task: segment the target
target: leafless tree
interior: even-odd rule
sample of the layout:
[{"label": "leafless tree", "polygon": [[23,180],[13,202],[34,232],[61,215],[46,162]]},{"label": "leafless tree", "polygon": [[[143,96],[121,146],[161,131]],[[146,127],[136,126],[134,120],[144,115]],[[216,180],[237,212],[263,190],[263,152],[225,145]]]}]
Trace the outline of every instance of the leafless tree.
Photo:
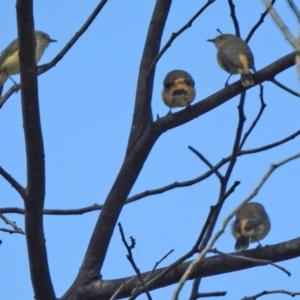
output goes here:
[{"label": "leafless tree", "polygon": [[[155,75],[155,66],[174,40],[193,24],[209,6],[214,5],[215,0],[208,0],[182,28],[173,34],[165,45],[160,44],[171,5],[171,0],[156,0],[146,38],[139,71],[134,111],[130,135],[124,161],[103,205],[96,205],[80,209],[58,210],[52,209],[44,210],[45,184],[45,160],[38,99],[37,76],[55,66],[88,28],[108,1],[102,0],[79,31],[50,63],[41,67],[35,73],[35,58],[33,38],[34,21],[32,0],[17,0],[17,12],[18,32],[20,43],[22,112],[25,136],[27,171],[27,182],[25,188],[1,167],[0,173],[15,189],[24,201],[24,208],[2,208],[0,217],[11,226],[10,232],[24,233],[4,216],[8,213],[22,213],[25,217],[25,228],[32,285],[35,293],[35,299],[44,300],[53,300],[57,298],[50,277],[43,226],[43,215],[48,214],[81,214],[96,210],[100,212],[77,277],[61,299],[83,299],[87,300],[128,298],[134,299],[144,292],[151,300],[151,290],[180,282],[178,292],[186,279],[194,279],[190,300],[201,297],[223,295],[227,292],[214,292],[210,294],[200,294],[200,278],[251,268],[263,264],[272,264],[300,256],[300,238],[244,252],[225,254],[212,249],[214,238],[213,233],[224,203],[239,184],[238,180],[230,185],[231,175],[236,165],[237,158],[246,155],[252,155],[287,143],[300,135],[300,130],[278,141],[252,149],[244,150],[244,144],[260,120],[265,108],[263,85],[264,81],[271,81],[289,93],[299,98],[299,94],[277,81],[274,77],[295,65],[296,52],[289,53],[253,74],[255,86],[259,85],[261,90],[260,99],[261,106],[250,128],[245,129],[245,100],[249,87],[244,87],[239,81],[227,86],[211,95],[180,111],[154,120],[151,105],[152,92]],[[219,196],[209,213],[201,232],[190,251],[167,267],[140,273],[131,251],[135,244],[135,239],[131,239],[130,243],[126,242],[121,224],[118,225],[128,252],[128,257],[135,271],[131,277],[105,281],[100,274],[118,218],[124,206],[147,196],[154,195],[174,189],[196,184],[206,179],[212,175],[217,176],[220,182]],[[240,97],[238,109],[239,117],[231,153],[214,165],[196,149],[189,147],[208,168],[208,171],[189,181],[176,183],[129,197],[130,192],[139,175],[148,156],[157,140],[166,132],[193,120],[211,111],[236,96]],[[233,0],[228,1],[237,36],[240,34],[238,20],[235,13]],[[266,9],[245,40],[248,42],[268,13]],[[14,91],[20,89],[20,85],[14,85],[1,99],[1,107]],[[199,259],[193,262],[187,260],[199,252]],[[296,154],[279,164],[280,165],[300,156]],[[205,257],[207,251],[215,251],[215,256]],[[176,292],[173,297],[177,299]],[[266,176],[272,172],[275,166]]]}]

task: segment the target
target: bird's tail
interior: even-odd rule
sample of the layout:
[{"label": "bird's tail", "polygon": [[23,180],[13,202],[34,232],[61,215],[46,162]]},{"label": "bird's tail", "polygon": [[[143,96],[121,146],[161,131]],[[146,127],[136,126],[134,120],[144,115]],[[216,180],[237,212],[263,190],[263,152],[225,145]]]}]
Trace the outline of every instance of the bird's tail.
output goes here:
[{"label": "bird's tail", "polygon": [[249,247],[250,237],[245,235],[241,235],[236,241],[235,248],[235,250],[239,251],[240,250],[245,250]]},{"label": "bird's tail", "polygon": [[252,86],[254,83],[251,73],[250,72],[246,74],[241,74],[241,81],[243,86],[245,87]]}]

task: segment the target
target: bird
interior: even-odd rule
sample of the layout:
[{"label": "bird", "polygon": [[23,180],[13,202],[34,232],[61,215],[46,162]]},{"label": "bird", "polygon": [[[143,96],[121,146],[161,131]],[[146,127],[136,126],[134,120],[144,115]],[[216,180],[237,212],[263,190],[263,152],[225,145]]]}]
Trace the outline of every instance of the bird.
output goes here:
[{"label": "bird", "polygon": [[[19,54],[19,43],[18,38],[10,43],[2,52],[0,58],[0,99],[3,90],[3,86],[7,79],[12,75],[18,74],[20,73]],[[35,31],[36,45],[36,63],[38,63],[42,56],[45,50],[51,42],[58,42],[51,38],[48,34],[41,31]]]},{"label": "bird", "polygon": [[249,243],[253,243],[261,240],[266,237],[269,232],[271,228],[271,223],[263,205],[257,202],[251,202],[242,206],[236,214],[236,218],[232,226],[232,233],[236,240],[235,246],[235,250],[239,251],[241,250],[245,250],[249,247]]},{"label": "bird", "polygon": [[[213,42],[218,50],[217,55],[217,59],[220,66],[226,71],[231,74],[241,74],[241,82],[244,87],[252,86],[254,83],[250,70],[251,69],[255,71],[254,58],[250,48],[246,42],[239,37],[235,35],[231,34],[222,34],[212,39],[208,39],[209,42]],[[227,81],[225,85],[226,85],[230,77],[230,75]]]},{"label": "bird", "polygon": [[188,106],[194,100],[196,95],[195,86],[195,82],[191,75],[187,72],[183,70],[173,70],[166,75],[163,84],[164,87],[162,93],[162,98],[164,102],[170,109],[169,114],[172,108]]}]

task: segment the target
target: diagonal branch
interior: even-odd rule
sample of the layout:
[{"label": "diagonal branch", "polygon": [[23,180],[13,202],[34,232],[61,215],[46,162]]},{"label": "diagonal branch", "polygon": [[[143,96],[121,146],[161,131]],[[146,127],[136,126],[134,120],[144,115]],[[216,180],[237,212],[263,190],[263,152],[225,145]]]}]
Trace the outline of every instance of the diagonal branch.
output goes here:
[{"label": "diagonal branch", "polygon": [[[210,111],[223,104],[247,89],[248,88],[243,87],[239,80],[202,100],[190,106],[190,109],[186,109],[161,118],[155,121],[155,129],[160,132],[164,132],[173,128],[177,127],[190,121]],[[291,67],[295,64],[295,60],[296,52],[293,52],[285,56],[272,63],[254,74],[253,73],[253,78],[256,84],[258,84],[271,79],[278,74],[287,69]]]},{"label": "diagonal branch", "polygon": [[152,114],[150,104],[154,74],[154,70],[148,78],[149,67],[158,52],[165,24],[171,4],[171,0],[157,0],[149,27],[141,62],[140,67],[133,121],[126,155],[123,163],[115,181],[108,195],[96,224],[81,267],[77,277],[72,285],[63,297],[64,299],[72,295],[75,299],[80,293],[80,298],[84,298],[81,286],[89,282],[97,281],[103,265],[109,244],[120,213],[133,185],[137,178],[153,146],[160,134],[153,126],[149,126],[152,122]]},{"label": "diagonal branch", "polygon": [[278,81],[274,78],[273,79],[269,80],[273,83],[284,90],[297,97],[300,97],[300,94],[289,88]]},{"label": "diagonal branch", "polygon": [[166,51],[172,44],[173,41],[181,34],[187,29],[192,26],[193,22],[203,13],[206,8],[214,2],[216,1],[214,0],[207,0],[207,2],[191,19],[181,28],[176,32],[172,34],[170,38],[157,55],[150,66],[149,75],[151,71],[152,73],[153,68],[157,63]]},{"label": "diagonal branch", "polygon": [[[260,19],[258,21],[253,27],[250,31],[248,35],[245,40],[248,43],[251,38],[255,32],[264,21],[264,19],[268,13],[269,11],[268,7],[261,15]],[[270,4],[272,6],[273,6],[276,0],[272,0]]]},{"label": "diagonal branch", "polygon": [[300,11],[296,5],[295,4],[293,0],[287,0],[287,2],[288,2],[290,6],[297,18],[299,23],[300,23]]},{"label": "diagonal branch", "polygon": [[190,276],[197,265],[197,264],[203,260],[207,252],[211,249],[215,242],[224,231],[228,223],[241,207],[251,200],[258,192],[263,185],[273,172],[274,170],[291,161],[300,157],[300,152],[292,156],[287,158],[276,164],[273,164],[262,178],[258,184],[246,199],[243,200],[228,216],[224,219],[220,229],[216,233],[210,240],[206,246],[201,252],[196,260],[194,260],[181,278],[174,292],[172,299],[177,299],[180,291],[187,280]]},{"label": "diagonal branch", "polygon": [[[208,167],[212,169],[213,167],[213,165],[198,151],[191,146],[188,146],[188,148],[200,158]],[[217,170],[216,169],[215,173],[217,177],[218,177],[220,181],[223,181],[223,177],[221,173]]]},{"label": "diagonal branch", "polygon": [[10,230],[1,228],[0,230],[6,232],[12,233],[16,233],[25,234],[23,230],[17,226],[15,222],[11,221],[7,218],[1,213],[0,214],[0,219],[2,219],[6,224],[10,225],[13,229],[14,230]]},{"label": "diagonal branch", "polygon": [[[189,279],[209,277],[236,271],[243,270],[250,268],[262,268],[256,262],[248,260],[242,260],[236,257],[237,256],[248,256],[246,257],[262,260],[270,260],[274,263],[294,258],[300,256],[300,238],[260,248],[244,251],[243,253],[239,252],[232,253],[234,256],[222,255],[218,255],[205,258],[197,264]],[[118,299],[129,297],[131,292],[139,282],[138,278],[135,278],[129,282],[128,281],[133,277],[127,277],[114,280],[101,280],[90,285],[90,296],[89,300],[108,299],[118,288],[123,282],[128,282],[123,287],[122,291],[118,294]],[[173,271],[164,276],[163,279],[152,284],[150,284],[151,280],[163,272],[164,268],[155,270],[149,278],[150,280],[147,284],[149,290],[153,290],[174,284],[176,284],[185,271],[187,270],[192,262],[190,261],[181,264],[174,268]],[[148,277],[150,272],[142,273],[143,278]]]},{"label": "diagonal branch", "polygon": [[23,187],[8,173],[0,166],[0,175],[7,180],[7,182],[11,184],[11,185],[19,194],[23,199],[24,201],[25,197],[25,191],[24,187]]},{"label": "diagonal branch", "polygon": [[[38,70],[37,75],[40,75],[44,73],[56,65],[66,54],[73,46],[77,41],[89,27],[101,11],[104,6],[107,2],[109,0],[101,0],[90,16],[80,29],[79,29],[71,39],[66,45],[56,56],[52,61],[46,64],[44,64],[38,67]],[[14,84],[5,94],[1,99],[0,97],[0,110],[4,104],[12,94],[16,92],[21,88],[20,84]]]}]

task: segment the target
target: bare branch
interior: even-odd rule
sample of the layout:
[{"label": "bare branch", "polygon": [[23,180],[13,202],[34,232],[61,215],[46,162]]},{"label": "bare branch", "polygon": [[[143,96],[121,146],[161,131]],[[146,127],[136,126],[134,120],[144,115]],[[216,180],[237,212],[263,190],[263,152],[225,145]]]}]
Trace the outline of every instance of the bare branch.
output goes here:
[{"label": "bare branch", "polygon": [[232,257],[234,257],[238,259],[242,259],[255,262],[256,263],[259,265],[271,265],[287,274],[289,276],[293,275],[292,274],[284,268],[274,263],[270,260],[266,260],[250,258],[245,256],[237,256],[233,254],[228,254],[220,251],[216,249],[212,249],[208,252],[217,253],[221,255],[228,255]]},{"label": "bare branch", "polygon": [[[213,167],[213,166],[201,153],[191,146],[188,146],[188,148],[200,158],[211,170]],[[221,173],[217,170],[214,172],[221,182],[223,179],[223,175],[222,177]]]},{"label": "bare branch", "polygon": [[255,295],[248,297],[243,297],[242,300],[255,300],[260,297],[265,295],[274,294],[285,294],[291,296],[291,297],[298,296],[300,295],[300,292],[293,292],[282,290],[274,290],[270,291],[264,291]]},{"label": "bare branch", "polygon": [[224,296],[228,293],[225,291],[220,291],[222,292],[218,292],[202,293],[197,293],[193,299],[203,298],[212,297]]},{"label": "bare branch", "polygon": [[83,34],[89,27],[101,11],[103,7],[104,7],[108,0],[101,0],[89,17],[83,25],[76,33],[62,50],[57,55],[50,63],[42,65],[38,67],[38,75],[40,75],[44,73],[56,65],[64,56],[71,48]]},{"label": "bare branch", "polygon": [[14,230],[2,229],[4,228],[0,229],[0,230],[6,232],[12,233],[16,233],[25,234],[23,230],[17,226],[15,222],[11,221],[5,217],[1,212],[0,215],[0,219],[2,219],[6,224],[10,225],[13,229]]},{"label": "bare branch", "polygon": [[[286,38],[296,51],[299,52],[300,50],[300,44],[297,38],[294,38],[294,37],[279,15],[274,8],[274,7],[271,6],[269,0],[262,0],[265,5],[269,10],[269,12],[275,22],[279,28],[283,33]],[[300,69],[299,54],[298,56],[297,54],[296,59],[298,74],[298,78],[300,81]]]},{"label": "bare branch", "polygon": [[[128,255],[126,256],[133,268],[136,273],[138,278],[139,278],[140,282],[146,293],[148,299],[151,300],[152,298],[149,292],[141,275],[140,271],[135,263],[132,253],[132,249],[134,248],[136,243],[134,238],[130,237],[131,243],[129,246],[127,242],[124,233],[121,223],[119,221],[118,225],[122,240],[122,241],[126,248],[127,249]],[[133,291],[133,295],[129,298],[131,299],[135,293]]]},{"label": "bare branch", "polygon": [[0,99],[0,110],[4,104],[13,93],[18,92],[21,87],[20,84],[14,84]]},{"label": "bare branch", "polygon": [[[236,257],[224,256],[217,255],[203,258],[203,260],[197,264],[189,279],[201,277],[202,278],[242,270],[249,268],[258,267],[256,262],[245,260],[237,260]],[[250,258],[270,260],[274,263],[297,257],[299,257],[300,242],[300,238],[273,245],[269,245],[266,247],[258,248],[244,251],[244,253],[237,252],[233,253],[236,256],[241,256],[245,255]],[[166,270],[163,268],[155,270],[146,286],[151,290],[177,283],[181,277],[191,265],[191,262],[185,262],[175,267],[172,272],[170,272],[163,277],[163,280],[153,282],[152,278],[154,278]],[[106,299],[118,289],[123,282],[127,282],[133,277],[127,277],[114,280],[100,280],[92,283],[90,287],[93,295],[91,300]],[[130,296],[131,292],[140,281],[134,275],[134,279],[129,283],[125,285],[118,297],[123,298]],[[148,276],[148,272],[141,274],[144,278]]]},{"label": "bare branch", "polygon": [[[38,66],[38,70],[37,75],[38,76],[44,73],[56,65],[65,55],[72,47],[82,35],[89,27],[94,20],[101,11],[104,6],[108,0],[101,0],[100,2],[87,20],[83,25],[70,40],[62,50],[56,56],[51,62]],[[12,94],[16,92],[21,88],[20,84],[14,84],[5,94],[1,99],[0,97],[0,110],[4,104]]]},{"label": "bare branch", "polygon": [[[260,19],[258,21],[253,27],[250,31],[248,35],[245,40],[248,43],[252,36],[258,28],[264,21],[264,19],[268,13],[269,11],[269,9],[266,9],[261,15]],[[272,7],[276,1],[277,0],[272,0],[270,4]]]},{"label": "bare branch", "polygon": [[274,8],[275,7],[272,7],[269,1],[270,0],[262,0],[269,12],[275,22],[279,28],[283,33],[286,38],[295,49],[295,50],[299,51],[300,49],[298,42],[293,36],[289,29],[285,24],[279,15]]},{"label": "bare branch", "polygon": [[273,83],[284,90],[297,97],[300,97],[300,94],[287,87],[278,81],[274,78],[273,79],[269,80]]},{"label": "bare branch", "polygon": [[287,2],[288,2],[290,6],[297,18],[299,23],[300,23],[300,12],[298,8],[295,4],[293,0],[287,0]]},{"label": "bare branch", "polygon": [[106,255],[110,241],[118,219],[127,198],[153,146],[160,135],[154,128],[152,124],[152,113],[150,105],[151,101],[153,82],[155,73],[153,70],[148,77],[150,65],[158,53],[164,28],[168,15],[171,4],[171,0],[157,0],[155,4],[152,16],[150,21],[139,72],[133,118],[127,149],[125,158],[114,183],[106,199],[99,217],[96,223],[83,261],[77,277],[70,288],[63,296],[64,299],[71,295],[76,298],[80,294],[81,299],[85,297],[82,293],[82,287],[87,279],[96,281],[99,277]]},{"label": "bare branch", "polygon": [[167,42],[159,52],[153,61],[151,65],[149,70],[149,74],[151,73],[154,67],[166,51],[172,44],[173,41],[182,33],[187,29],[192,26],[193,22],[197,19],[206,8],[214,2],[216,1],[214,0],[207,0],[207,2],[191,19],[179,30],[171,35],[171,36]]},{"label": "bare branch", "polygon": [[43,209],[45,194],[45,172],[44,149],[39,109],[39,105],[35,51],[36,47],[36,42],[34,30],[33,0],[16,0],[16,7],[18,34],[20,69],[20,75],[22,88],[21,92],[22,112],[23,126],[25,141],[27,172],[27,179],[26,196],[24,200],[26,212],[25,215],[25,229],[30,273],[35,299],[55,300],[56,298],[50,275],[43,226]]},{"label": "bare branch", "polygon": [[240,37],[240,31],[238,22],[235,12],[235,6],[233,2],[233,0],[228,0],[228,2],[230,9],[230,15],[232,19],[234,25],[235,31],[235,35],[236,35]]},{"label": "bare branch", "polygon": [[184,284],[191,274],[196,265],[204,258],[206,254],[212,247],[215,242],[224,231],[225,228],[232,217],[236,214],[239,209],[253,198],[258,192],[262,186],[274,170],[279,167],[295,159],[300,157],[300,152],[276,164],[271,165],[270,169],[268,171],[263,177],[257,186],[250,195],[237,206],[224,220],[221,227],[217,232],[210,240],[205,248],[202,250],[197,259],[192,262],[189,267],[181,278],[173,294],[172,300],[178,299],[178,295]]},{"label": "bare branch", "polygon": [[[211,169],[202,175],[191,180],[183,182],[177,182],[157,189],[151,190],[146,191],[130,197],[126,200],[125,205],[141,199],[145,197],[154,195],[162,193],[175,188],[178,188],[192,185],[201,181],[207,178],[213,174],[216,170],[220,168],[230,160],[232,156],[227,156],[229,157],[224,158]],[[101,210],[104,206],[102,205],[95,204],[90,206],[77,209],[44,209],[42,214],[51,215],[77,215],[86,213],[97,210]],[[243,150],[238,152],[238,156],[246,155],[260,152],[276,147],[289,141],[300,135],[300,129],[291,135],[279,141],[257,148],[247,150]],[[10,213],[25,214],[25,210],[23,208],[9,207],[0,208],[0,212],[5,213]]]},{"label": "bare branch", "polygon": [[266,106],[266,105],[263,98],[263,86],[264,85],[260,84],[260,96],[261,106],[259,111],[256,117],[249,128],[247,132],[245,132],[245,133],[239,147],[239,150],[241,150],[247,139],[254,128],[258,122]]},{"label": "bare branch", "polygon": [[7,180],[7,182],[11,184],[11,185],[19,194],[23,199],[24,201],[25,197],[25,190],[15,179],[0,166],[0,175]]}]

